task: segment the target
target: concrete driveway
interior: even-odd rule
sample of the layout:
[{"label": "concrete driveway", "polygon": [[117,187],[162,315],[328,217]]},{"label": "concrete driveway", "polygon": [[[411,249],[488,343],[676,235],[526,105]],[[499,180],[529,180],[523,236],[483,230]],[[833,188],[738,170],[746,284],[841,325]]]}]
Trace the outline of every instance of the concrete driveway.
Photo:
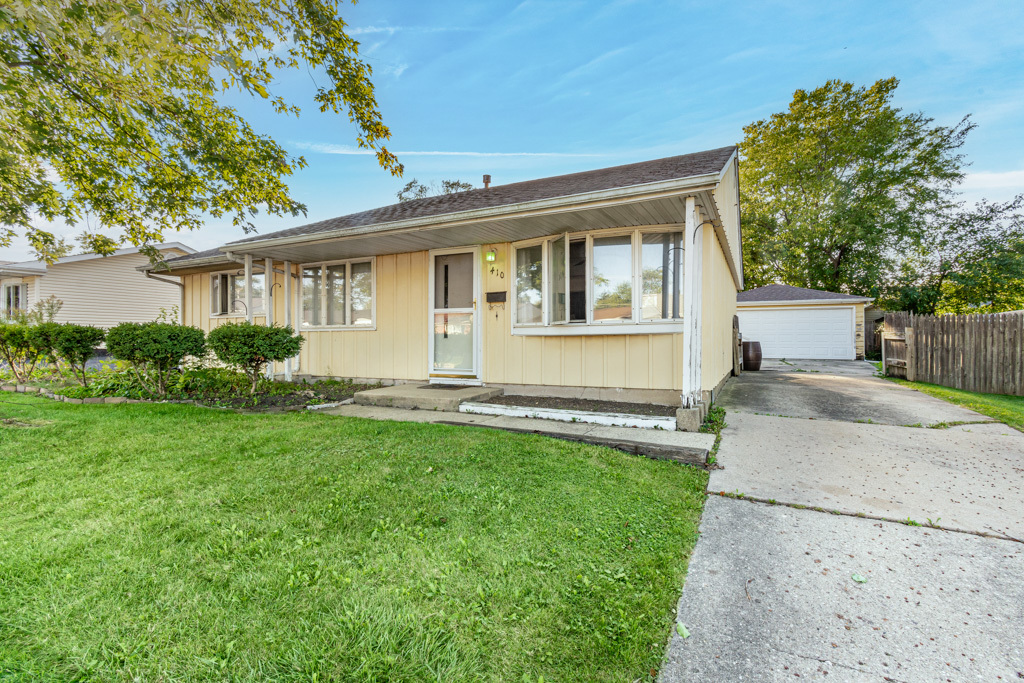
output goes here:
[{"label": "concrete driveway", "polygon": [[743,499],[710,496],[679,609],[679,618],[694,636],[685,640],[674,632],[661,678],[665,682],[701,680],[783,680],[900,681],[1021,680],[1024,676],[1024,545],[1024,508],[1024,435],[975,413],[879,379],[868,363],[768,363],[763,371],[733,379],[719,401],[728,410],[718,461],[722,468],[711,473],[709,491],[743,495]]}]

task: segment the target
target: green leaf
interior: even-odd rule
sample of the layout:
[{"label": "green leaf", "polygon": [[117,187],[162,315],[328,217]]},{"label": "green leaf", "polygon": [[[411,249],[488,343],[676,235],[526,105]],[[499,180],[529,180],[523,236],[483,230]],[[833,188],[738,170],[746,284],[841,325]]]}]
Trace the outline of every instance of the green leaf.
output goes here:
[{"label": "green leaf", "polygon": [[679,635],[684,639],[689,638],[691,634],[683,623],[677,621],[676,628]]},{"label": "green leaf", "polygon": [[856,582],[861,583],[865,583],[869,580],[867,578],[857,573],[854,573],[851,578]]}]

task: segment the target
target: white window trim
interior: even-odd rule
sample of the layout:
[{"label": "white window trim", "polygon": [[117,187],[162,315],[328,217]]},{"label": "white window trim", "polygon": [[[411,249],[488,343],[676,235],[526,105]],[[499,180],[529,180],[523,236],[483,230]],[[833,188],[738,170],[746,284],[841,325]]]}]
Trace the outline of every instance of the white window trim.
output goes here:
[{"label": "white window trim", "polygon": [[[363,257],[359,258],[330,261],[314,262],[300,264],[298,272],[296,328],[298,332],[338,330],[358,330],[373,331],[377,329],[376,257]],[[305,268],[320,267],[320,286],[322,292],[320,306],[320,319],[324,322],[327,318],[328,299],[327,294],[327,266],[345,265],[345,307],[344,314],[346,322],[341,324],[304,325],[303,281]],[[371,269],[371,323],[360,325],[352,324],[348,321],[351,316],[351,265],[369,262]]]},{"label": "white window trim", "polygon": [[[28,309],[27,293],[28,289],[26,283],[22,282],[18,283],[10,283],[3,286],[2,292],[3,296],[2,307],[0,311],[0,318],[8,313],[12,314],[29,310]],[[17,290],[18,306],[17,308],[12,307],[8,308],[8,302],[10,295],[10,290]]]},{"label": "white window trim", "polygon": [[[211,282],[210,291],[210,318],[224,319],[235,318],[245,319],[247,315],[246,311],[238,312],[233,311],[223,312],[214,312],[214,305],[212,279],[224,276],[244,277],[244,275],[239,273],[240,269],[233,269],[229,270],[224,270],[208,273]],[[266,316],[267,289],[269,278],[264,277],[264,309],[253,312],[253,316]],[[263,270],[256,271],[254,260],[254,266],[253,275],[265,275]],[[244,299],[235,300],[240,301],[244,304]]]},{"label": "white window trim", "polygon": [[[642,315],[642,236],[651,234],[685,232],[685,223],[660,225],[568,232],[512,243],[512,299],[511,332],[517,336],[572,336],[681,333],[685,331],[685,318],[643,320]],[[616,320],[594,320],[593,301],[594,286],[593,275],[593,243],[595,237],[613,237],[622,235],[631,235],[633,295],[631,303],[632,319],[628,321]],[[551,322],[549,297],[551,261],[550,257],[551,241],[563,237],[567,237],[566,246],[567,253],[571,242],[585,239],[587,261],[586,284],[586,322]],[[542,244],[542,323],[519,323],[516,319],[518,305],[517,252],[520,248],[529,248]],[[680,281],[678,294],[682,299],[684,290],[683,278],[677,276]],[[686,246],[684,237],[682,244]]]}]

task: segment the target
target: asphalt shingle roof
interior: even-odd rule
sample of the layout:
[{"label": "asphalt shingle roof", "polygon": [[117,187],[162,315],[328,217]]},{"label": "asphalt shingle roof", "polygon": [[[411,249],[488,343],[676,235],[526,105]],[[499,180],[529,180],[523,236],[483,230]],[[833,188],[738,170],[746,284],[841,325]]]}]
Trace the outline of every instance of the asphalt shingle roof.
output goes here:
[{"label": "asphalt shingle roof", "polygon": [[[568,196],[721,172],[736,150],[735,145],[711,150],[601,169],[490,187],[408,201],[231,242],[237,244],[283,237],[308,235],[419,218],[437,217],[467,211],[498,208],[520,203]],[[219,250],[213,249],[166,261],[177,264],[218,254]]]},{"label": "asphalt shingle roof", "polygon": [[813,300],[861,300],[868,298],[853,295],[791,286],[782,284],[773,284],[737,293],[737,302],[741,303],[748,302],[800,301]]}]

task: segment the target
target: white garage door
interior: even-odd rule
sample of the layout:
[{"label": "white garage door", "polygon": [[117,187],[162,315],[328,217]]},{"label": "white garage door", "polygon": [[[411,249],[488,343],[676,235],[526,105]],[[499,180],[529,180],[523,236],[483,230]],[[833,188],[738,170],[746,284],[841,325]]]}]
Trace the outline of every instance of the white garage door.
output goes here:
[{"label": "white garage door", "polygon": [[745,341],[760,341],[763,358],[825,359],[855,359],[855,350],[852,307],[817,307],[817,308],[757,310],[738,310],[740,331]]}]

